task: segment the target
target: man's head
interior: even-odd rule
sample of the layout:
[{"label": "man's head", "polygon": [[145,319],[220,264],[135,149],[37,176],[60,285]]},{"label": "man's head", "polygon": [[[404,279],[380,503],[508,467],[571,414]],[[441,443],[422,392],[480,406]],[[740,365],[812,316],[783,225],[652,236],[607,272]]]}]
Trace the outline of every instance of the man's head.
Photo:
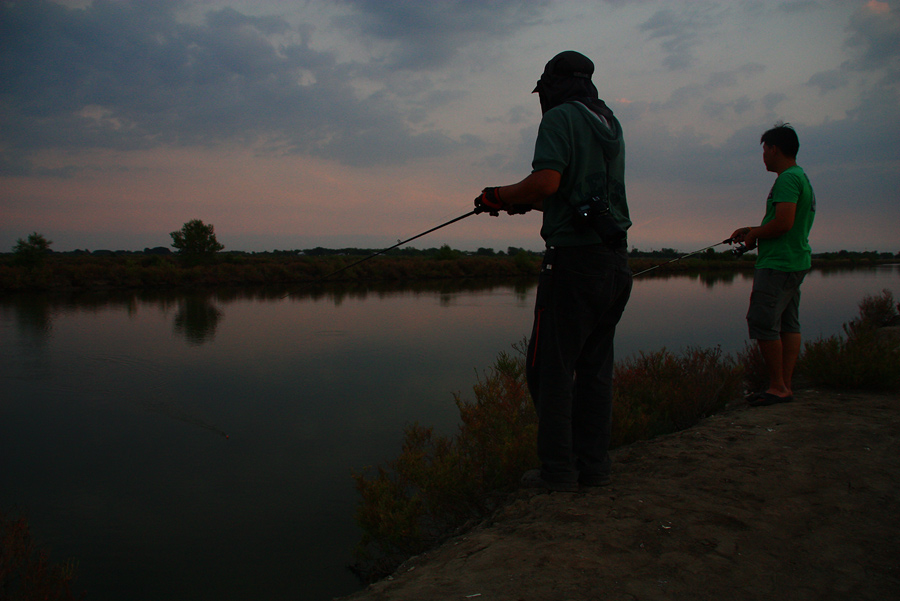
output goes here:
[{"label": "man's head", "polygon": [[794,129],[788,124],[779,123],[774,127],[766,132],[761,136],[760,143],[764,145],[772,146],[778,148],[785,157],[795,160],[799,149],[799,139]]},{"label": "man's head", "polygon": [[796,157],[799,147],[799,141],[795,131],[789,124],[779,124],[765,132],[761,137],[760,142],[763,146],[763,160],[767,170],[779,174],[788,168],[796,164]]},{"label": "man's head", "polygon": [[543,75],[548,76],[573,77],[581,78],[590,80],[594,71],[594,64],[589,58],[578,52],[569,50],[559,53],[546,64]]},{"label": "man's head", "polygon": [[559,53],[546,64],[544,71],[533,92],[539,92],[543,113],[568,100],[578,98],[598,98],[598,92],[591,80],[594,69],[594,64],[589,58],[575,51],[570,50]]}]

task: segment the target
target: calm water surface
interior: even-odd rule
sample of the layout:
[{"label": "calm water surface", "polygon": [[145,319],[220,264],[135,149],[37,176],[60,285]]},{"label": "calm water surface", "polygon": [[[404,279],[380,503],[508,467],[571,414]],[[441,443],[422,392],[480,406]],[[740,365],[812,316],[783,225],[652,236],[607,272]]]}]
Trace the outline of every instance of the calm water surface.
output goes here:
[{"label": "calm water surface", "polygon": [[[359,534],[353,520],[356,496],[349,473],[391,459],[398,451],[404,425],[417,421],[451,434],[458,421],[452,392],[468,393],[478,374],[529,332],[535,284],[449,284],[400,289],[328,289],[284,299],[277,293],[148,294],[4,297],[0,305],[0,510],[25,512],[37,539],[58,562],[74,556],[78,562],[79,585],[90,601],[296,599],[322,600],[351,593],[360,587],[346,567]],[[694,277],[639,277],[616,340],[619,357],[641,351],[719,346],[731,353],[744,349],[749,278],[739,275],[713,280]],[[811,274],[805,283],[801,316],[807,337],[838,335],[842,324],[856,316],[859,299],[887,288],[900,297],[900,269],[894,267]]]}]

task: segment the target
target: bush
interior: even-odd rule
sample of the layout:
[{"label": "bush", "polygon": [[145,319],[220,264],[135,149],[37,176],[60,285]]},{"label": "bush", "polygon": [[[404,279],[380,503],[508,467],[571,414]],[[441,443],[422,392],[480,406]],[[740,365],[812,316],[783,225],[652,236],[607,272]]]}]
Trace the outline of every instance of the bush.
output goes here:
[{"label": "bush", "polygon": [[37,549],[32,539],[27,522],[24,518],[8,518],[0,511],[0,599],[14,601],[46,600],[51,601],[66,601],[75,598],[71,590],[71,585],[74,578],[74,565],[71,561],[61,566],[50,563],[45,553]]},{"label": "bush", "polygon": [[737,361],[744,369],[744,382],[746,391],[755,391],[767,389],[769,384],[769,374],[761,351],[758,344],[745,342],[744,350],[738,354]]},{"label": "bush", "polygon": [[[469,403],[456,395],[461,421],[458,434],[452,438],[436,435],[432,429],[414,425],[407,428],[400,456],[371,475],[353,474],[361,497],[356,518],[364,533],[357,551],[357,570],[368,579],[388,574],[408,556],[421,553],[473,520],[481,519],[505,502],[509,492],[516,489],[522,473],[539,464],[536,452],[537,420],[524,377],[524,344],[516,357],[502,353],[488,373],[474,386],[475,400]],[[616,367],[614,402],[614,446],[688,427],[735,397],[742,373],[732,360],[722,357],[720,350],[689,349],[680,357],[664,351],[642,355]]]},{"label": "bush", "polygon": [[522,472],[536,464],[536,417],[525,382],[523,358],[502,353],[491,368],[473,388],[475,399],[469,402],[454,394],[461,420],[458,433],[452,438],[435,434],[432,428],[425,428],[415,424],[407,428],[401,454],[385,468],[379,467],[370,479],[364,474],[354,474],[357,489],[361,496],[356,519],[364,532],[357,554],[360,561],[375,562],[363,570],[371,577],[386,574],[406,557],[426,550],[470,520],[482,517],[497,507],[507,492],[514,489]]},{"label": "bush", "polygon": [[640,353],[616,364],[614,375],[613,410],[613,438],[610,446],[615,447],[687,428],[720,409],[739,395],[744,370],[731,358],[723,355],[720,348],[706,349],[689,347],[677,356],[663,349],[652,353]]},{"label": "bush", "polygon": [[835,336],[806,343],[798,364],[798,370],[817,384],[841,388],[900,391],[900,345],[896,338],[880,335],[879,329],[895,320],[898,315],[898,309],[890,291],[884,289],[880,296],[866,296],[859,304],[860,315],[843,326],[845,336]]}]

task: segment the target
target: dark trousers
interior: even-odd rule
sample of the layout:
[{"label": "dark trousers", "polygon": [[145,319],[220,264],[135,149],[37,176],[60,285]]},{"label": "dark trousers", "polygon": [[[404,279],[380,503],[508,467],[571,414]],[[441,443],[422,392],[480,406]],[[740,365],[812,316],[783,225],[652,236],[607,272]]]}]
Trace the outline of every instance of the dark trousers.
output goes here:
[{"label": "dark trousers", "polygon": [[610,469],[609,448],[612,414],[612,379],[614,363],[614,333],[631,293],[632,279],[625,248],[615,250],[599,246],[548,248],[542,267],[535,308],[535,319],[527,357],[526,373],[530,392],[538,414],[538,451],[543,479],[553,482],[575,482],[580,478],[609,474]]}]

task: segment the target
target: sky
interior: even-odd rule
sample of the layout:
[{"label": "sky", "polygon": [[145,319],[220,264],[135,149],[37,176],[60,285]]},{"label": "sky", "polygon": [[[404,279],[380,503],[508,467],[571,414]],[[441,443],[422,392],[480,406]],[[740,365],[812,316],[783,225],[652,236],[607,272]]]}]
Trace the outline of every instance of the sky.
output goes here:
[{"label": "sky", "polygon": [[[469,212],[482,187],[515,183],[528,175],[541,112],[534,85],[549,58],[564,50],[579,50],[595,62],[594,84],[623,125],[626,143],[626,184],[632,221],[628,245],[644,250],[672,248],[688,252],[722,241],[737,227],[759,224],[774,176],[764,169],[759,137],[778,121],[794,125],[801,142],[798,160],[814,185],[819,209],[810,239],[815,252],[846,250],[900,251],[900,0],[596,0],[592,1],[462,0],[0,0],[0,251],[11,251],[17,240],[37,231],[53,242],[52,250],[134,250],[171,245],[171,233],[193,218],[212,225],[225,250],[258,251],[346,247],[385,248]],[[414,241],[414,247],[542,249],[539,212],[521,216],[473,215]]]}]

